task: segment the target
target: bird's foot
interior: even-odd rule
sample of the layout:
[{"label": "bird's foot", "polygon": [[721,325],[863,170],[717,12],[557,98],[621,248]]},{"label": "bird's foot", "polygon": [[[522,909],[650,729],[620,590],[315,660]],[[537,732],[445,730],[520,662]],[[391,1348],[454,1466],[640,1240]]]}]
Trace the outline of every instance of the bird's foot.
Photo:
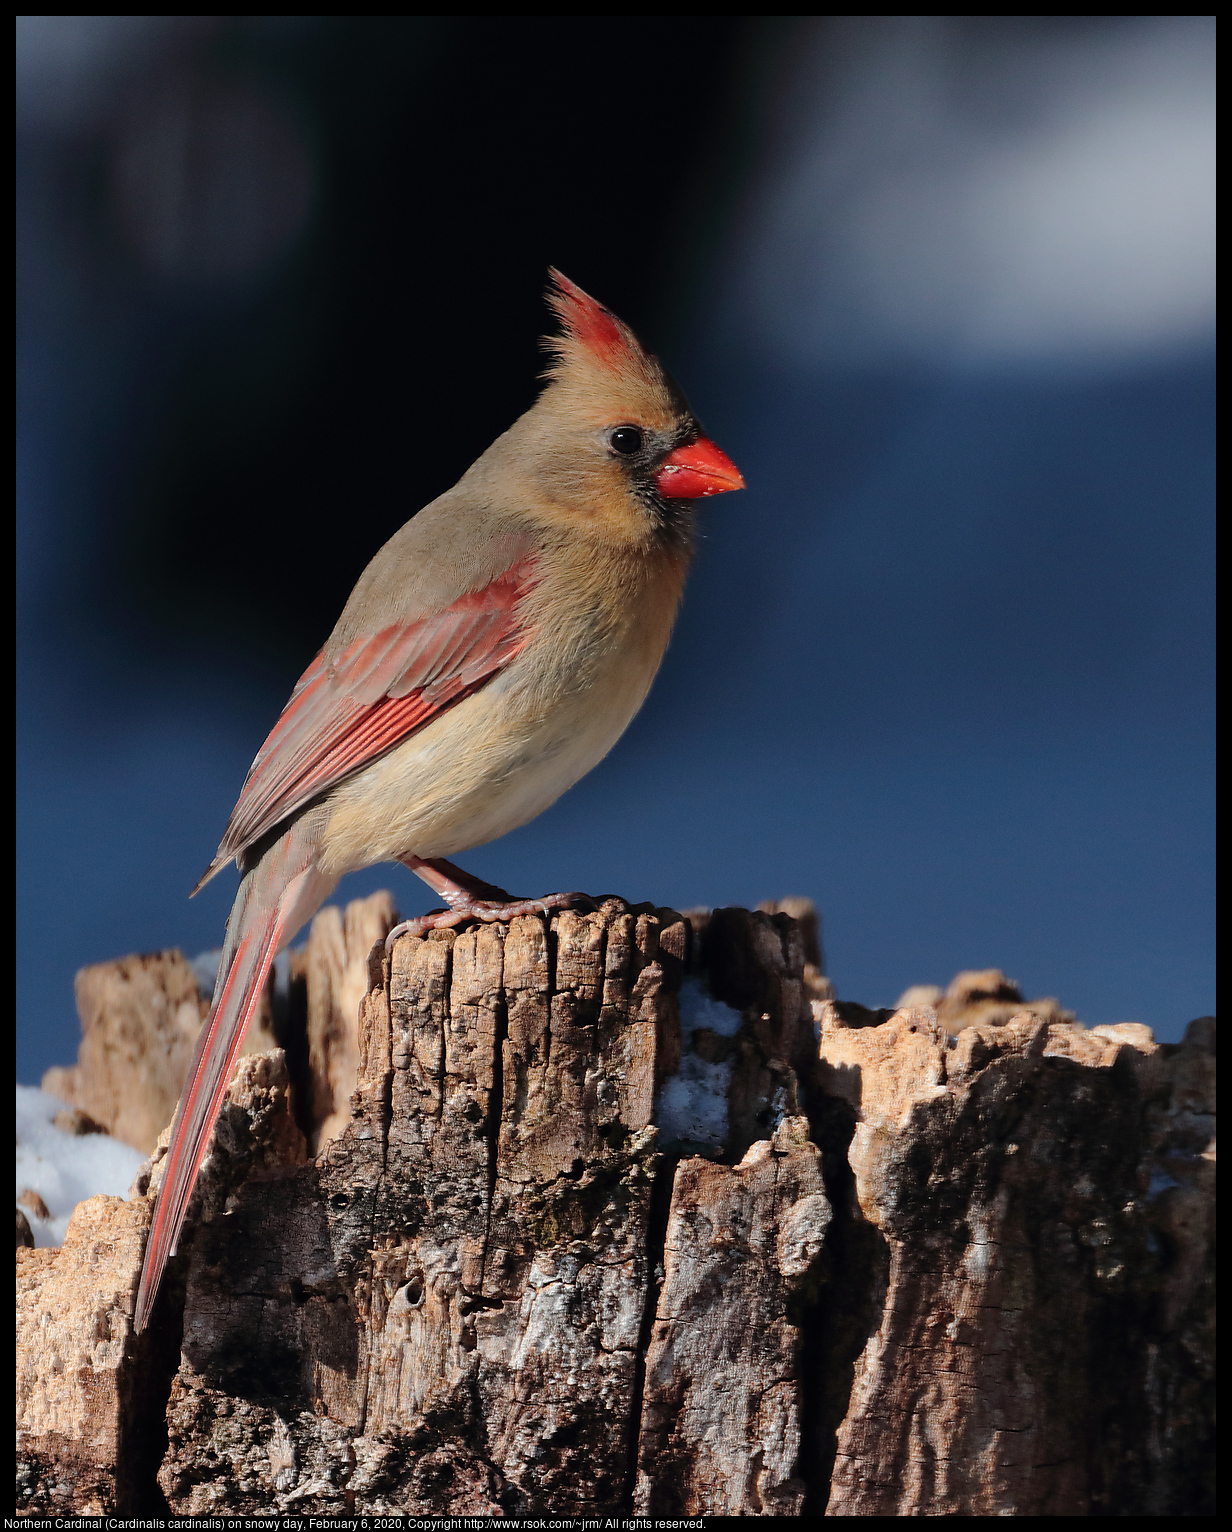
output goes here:
[{"label": "bird's foot", "polygon": [[545,914],[555,909],[581,905],[594,907],[587,895],[575,892],[549,895],[539,899],[520,898],[477,878],[444,859],[424,859],[409,854],[403,859],[406,866],[431,887],[449,907],[400,923],[386,937],[386,952],[392,952],[393,944],[402,935],[422,936],[430,930],[457,926],[465,921],[477,919],[486,923],[506,922],[520,915]]},{"label": "bird's foot", "polygon": [[522,899],[507,895],[501,900],[477,899],[459,900],[452,908],[430,912],[425,915],[404,921],[394,927],[386,937],[386,952],[391,953],[397,940],[404,935],[423,936],[430,930],[455,927],[469,920],[478,920],[487,923],[507,922],[519,916],[548,913],[557,909],[576,907],[593,907],[593,900],[579,892],[551,894],[537,899]]}]

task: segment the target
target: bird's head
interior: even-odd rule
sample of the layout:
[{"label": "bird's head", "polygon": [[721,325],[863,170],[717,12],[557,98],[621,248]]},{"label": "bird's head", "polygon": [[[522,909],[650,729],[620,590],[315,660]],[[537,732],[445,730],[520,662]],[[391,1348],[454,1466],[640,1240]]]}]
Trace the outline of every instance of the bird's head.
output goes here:
[{"label": "bird's head", "polygon": [[593,528],[623,540],[686,533],[694,501],[745,486],[738,468],[703,432],[678,386],[623,321],[554,268],[546,297],[560,324],[560,333],[544,340],[551,357],[547,388],[532,413],[539,445],[537,476],[565,516],[584,516]]}]

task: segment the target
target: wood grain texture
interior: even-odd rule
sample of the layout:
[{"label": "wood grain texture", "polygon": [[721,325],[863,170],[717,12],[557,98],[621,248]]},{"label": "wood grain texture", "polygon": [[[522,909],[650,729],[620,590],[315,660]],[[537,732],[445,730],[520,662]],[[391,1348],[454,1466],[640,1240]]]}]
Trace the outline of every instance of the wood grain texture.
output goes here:
[{"label": "wood grain texture", "polygon": [[[357,1514],[1199,1514],[1213,1510],[1214,1021],[1193,1022],[1182,1046],[1157,1046],[1144,1027],[1084,1029],[1052,1002],[976,1001],[883,1013],[820,998],[807,931],[780,908],[691,916],[607,898],[595,909],[402,938],[387,959],[379,937],[393,910],[378,899],[326,919],[296,962],[284,1032],[302,1031],[298,1045],[241,1060],[152,1330],[134,1338],[130,1314],[150,1196],[162,1170],[158,1149],[126,1201],[81,1205],[62,1251],[19,1250],[19,1509],[46,1511]],[[728,1069],[728,1141],[710,1153],[659,1137],[655,1092],[681,1068],[683,1046]],[[732,1036],[679,1026],[681,984],[735,1009]],[[363,990],[352,1029],[341,1012]]]}]

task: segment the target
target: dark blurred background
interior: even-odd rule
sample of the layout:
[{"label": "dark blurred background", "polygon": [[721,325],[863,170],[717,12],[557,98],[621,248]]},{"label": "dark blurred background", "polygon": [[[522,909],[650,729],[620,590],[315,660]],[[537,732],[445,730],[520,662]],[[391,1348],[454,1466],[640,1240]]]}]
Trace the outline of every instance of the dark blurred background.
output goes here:
[{"label": "dark blurred background", "polygon": [[[569,886],[689,907],[807,894],[822,908],[829,970],[841,995],[878,1005],[963,967],[1002,966],[1033,995],[1054,994],[1089,1023],[1137,1019],[1174,1040],[1191,1017],[1212,1010],[1213,20],[1206,18],[545,19],[18,17],[18,1079],[74,1057],[73,971],[130,950],[217,947],[236,879],[185,895],[212,854],[251,757],[371,554],[411,513],[444,489],[535,396],[546,267],[553,262],[622,314],[664,358],[751,488],[702,507],[704,534],[679,629],[649,703],[610,758],[536,823],[464,859],[475,873],[529,894]],[[341,885],[339,898],[390,885],[406,914],[432,898],[404,869],[380,867]]]}]

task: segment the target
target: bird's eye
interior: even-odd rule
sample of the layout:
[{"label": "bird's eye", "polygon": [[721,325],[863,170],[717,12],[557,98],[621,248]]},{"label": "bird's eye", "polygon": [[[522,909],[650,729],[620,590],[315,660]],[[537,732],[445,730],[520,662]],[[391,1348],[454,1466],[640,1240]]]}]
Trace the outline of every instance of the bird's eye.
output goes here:
[{"label": "bird's eye", "polygon": [[642,431],[636,427],[624,426],[615,430],[612,434],[610,440],[612,448],[617,452],[623,455],[632,455],[640,451],[643,445],[644,439]]}]

